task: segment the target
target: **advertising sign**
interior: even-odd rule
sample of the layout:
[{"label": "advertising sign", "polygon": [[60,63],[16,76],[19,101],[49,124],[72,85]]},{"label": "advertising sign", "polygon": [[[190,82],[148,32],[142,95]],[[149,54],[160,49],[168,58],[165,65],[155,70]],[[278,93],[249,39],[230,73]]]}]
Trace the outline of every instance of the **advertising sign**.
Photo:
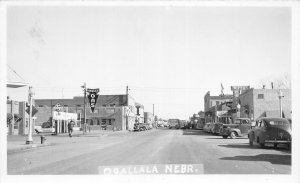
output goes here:
[{"label": "advertising sign", "polygon": [[94,111],[98,97],[99,96],[98,93],[100,91],[97,87],[97,89],[89,89],[88,87],[87,92],[89,93],[88,96],[89,102],[91,107],[91,111],[94,112]]}]

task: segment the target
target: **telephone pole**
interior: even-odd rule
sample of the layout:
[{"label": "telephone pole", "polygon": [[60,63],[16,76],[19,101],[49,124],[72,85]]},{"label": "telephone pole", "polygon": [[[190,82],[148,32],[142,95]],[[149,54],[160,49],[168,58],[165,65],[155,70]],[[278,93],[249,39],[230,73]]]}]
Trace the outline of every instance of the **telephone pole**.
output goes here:
[{"label": "telephone pole", "polygon": [[84,89],[83,92],[84,90],[84,107],[83,105],[84,109],[84,113],[83,111],[84,115],[83,113],[84,117],[83,130],[83,135],[85,131],[86,133],[86,84],[85,82],[83,86],[80,87]]},{"label": "telephone pole", "polygon": [[128,107],[129,103],[129,89],[127,84],[126,88],[126,92],[127,102],[126,104]]},{"label": "telephone pole", "polygon": [[280,114],[280,118],[282,118],[282,101],[281,101],[284,96],[281,90],[280,89],[278,95],[279,93],[279,106]]},{"label": "telephone pole", "polygon": [[153,117],[154,115],[154,103],[153,105]]},{"label": "telephone pole", "polygon": [[26,139],[26,144],[31,144],[33,143],[32,132],[32,101],[33,95],[32,88],[33,87],[29,86],[29,103],[30,107],[29,112],[29,123],[28,128],[29,126],[27,141]]}]

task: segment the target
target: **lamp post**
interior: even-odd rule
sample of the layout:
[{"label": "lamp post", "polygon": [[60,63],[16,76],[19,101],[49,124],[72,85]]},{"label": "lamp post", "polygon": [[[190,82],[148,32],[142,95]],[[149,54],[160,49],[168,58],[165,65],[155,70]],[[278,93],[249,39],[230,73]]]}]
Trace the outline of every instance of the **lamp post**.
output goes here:
[{"label": "lamp post", "polygon": [[86,84],[85,82],[83,86],[80,87],[83,88],[84,94],[84,113],[83,111],[84,115],[84,119],[83,130],[83,135],[85,131],[86,133],[86,98],[85,100],[86,96]]},{"label": "lamp post", "polygon": [[32,99],[33,95],[32,88],[33,87],[29,86],[29,103],[30,107],[29,114],[29,123],[28,128],[29,126],[28,136],[26,142],[26,144],[31,144],[33,143],[32,132]]},{"label": "lamp post", "polygon": [[281,100],[284,96],[281,90],[280,89],[278,93],[279,97],[279,104],[280,114],[280,118],[282,118],[282,104]]}]

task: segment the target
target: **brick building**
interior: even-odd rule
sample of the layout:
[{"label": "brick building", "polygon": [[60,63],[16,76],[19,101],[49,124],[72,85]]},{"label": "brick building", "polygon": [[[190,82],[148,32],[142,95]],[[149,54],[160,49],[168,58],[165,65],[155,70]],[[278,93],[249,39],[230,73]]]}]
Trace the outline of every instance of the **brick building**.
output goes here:
[{"label": "brick building", "polygon": [[[94,111],[93,113],[86,99],[86,121],[89,126],[90,130],[133,130],[134,123],[136,122],[138,109],[140,110],[144,108],[140,103],[138,108],[136,107],[136,103],[132,97],[128,95],[99,95]],[[36,108],[40,111],[37,114],[36,125],[41,125],[42,123],[50,120],[53,124],[53,112],[56,104],[59,104],[63,107],[62,112],[71,113],[76,113],[78,116],[76,127],[82,127],[84,114],[84,97],[75,97],[72,99],[35,99],[35,104]],[[64,126],[66,122],[62,122],[65,123],[60,125]]]},{"label": "brick building", "polygon": [[291,109],[291,90],[289,89],[254,89],[252,88],[248,90],[239,95],[238,99],[241,107],[240,110],[240,116],[243,117],[248,117],[255,120],[259,117],[280,117],[279,91],[281,90],[284,97],[281,100],[283,115],[283,117],[290,118],[292,113]]}]

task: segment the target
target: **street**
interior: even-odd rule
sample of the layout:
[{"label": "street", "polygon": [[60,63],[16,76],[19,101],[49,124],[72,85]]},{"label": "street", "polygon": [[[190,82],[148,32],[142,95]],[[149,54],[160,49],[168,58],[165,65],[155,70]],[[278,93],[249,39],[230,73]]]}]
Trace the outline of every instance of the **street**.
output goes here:
[{"label": "street", "polygon": [[61,138],[70,138],[69,142],[67,143],[8,153],[8,175],[30,174],[47,175],[68,174],[72,175],[83,174],[98,174],[98,166],[105,166],[143,165],[160,164],[203,164],[204,170],[203,174],[291,174],[291,152],[282,147],[275,149],[271,146],[264,149],[249,146],[247,137],[234,139],[226,139],[206,133],[201,130],[175,130],[166,129],[155,129],[147,131],[123,133],[117,135],[107,136],[88,135],[77,137],[58,137]]}]

